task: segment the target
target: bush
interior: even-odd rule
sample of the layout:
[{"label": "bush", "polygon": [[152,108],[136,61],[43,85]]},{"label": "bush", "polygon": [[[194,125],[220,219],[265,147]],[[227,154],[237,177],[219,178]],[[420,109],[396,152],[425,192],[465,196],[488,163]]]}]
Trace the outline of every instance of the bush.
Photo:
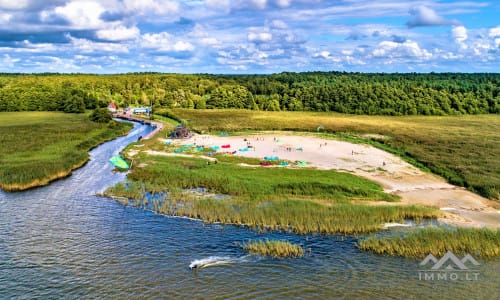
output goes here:
[{"label": "bush", "polygon": [[91,114],[89,117],[92,121],[100,123],[107,123],[112,120],[112,117],[110,113],[107,108],[96,108]]}]

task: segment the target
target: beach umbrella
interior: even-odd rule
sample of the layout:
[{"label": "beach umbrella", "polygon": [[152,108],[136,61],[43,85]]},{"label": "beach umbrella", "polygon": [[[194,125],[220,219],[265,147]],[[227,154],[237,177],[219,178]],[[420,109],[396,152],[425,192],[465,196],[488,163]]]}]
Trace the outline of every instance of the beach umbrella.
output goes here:
[{"label": "beach umbrella", "polygon": [[109,160],[109,162],[115,166],[115,167],[123,169],[128,169],[129,167],[128,163],[120,156],[118,155],[114,155],[116,156],[112,156]]}]

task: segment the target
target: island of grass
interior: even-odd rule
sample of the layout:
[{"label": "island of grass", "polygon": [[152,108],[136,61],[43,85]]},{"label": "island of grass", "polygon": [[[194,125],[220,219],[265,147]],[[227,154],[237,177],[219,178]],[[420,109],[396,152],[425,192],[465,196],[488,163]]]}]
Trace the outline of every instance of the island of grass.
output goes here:
[{"label": "island of grass", "polygon": [[245,250],[250,254],[255,255],[267,256],[277,258],[301,257],[305,254],[303,248],[299,245],[293,244],[286,240],[263,240],[249,241],[241,246]]},{"label": "island of grass", "polygon": [[0,188],[7,191],[18,191],[45,185],[57,179],[68,176],[74,170],[85,164],[89,158],[88,151],[94,147],[106,141],[127,133],[132,126],[131,124],[112,121],[108,123],[97,123],[90,120],[88,114],[69,114],[57,112],[1,112],[0,117]]},{"label": "island of grass", "polygon": [[413,230],[402,235],[378,236],[374,236],[361,240],[358,245],[359,249],[385,255],[423,258],[430,254],[441,257],[448,251],[452,252],[456,255],[463,255],[470,254],[476,257],[491,258],[500,256],[500,229],[476,228],[456,228],[452,229],[438,228],[422,228],[424,229]]}]

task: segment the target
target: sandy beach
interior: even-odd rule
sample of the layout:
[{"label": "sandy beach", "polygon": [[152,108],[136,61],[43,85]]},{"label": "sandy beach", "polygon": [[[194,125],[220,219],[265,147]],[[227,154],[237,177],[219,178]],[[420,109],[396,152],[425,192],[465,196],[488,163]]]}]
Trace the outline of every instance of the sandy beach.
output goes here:
[{"label": "sandy beach", "polygon": [[[401,196],[401,202],[390,205],[405,205],[418,204],[434,206],[440,208],[444,216],[439,220],[448,224],[463,226],[500,228],[500,204],[494,201],[486,199],[463,188],[452,185],[436,175],[426,173],[413,166],[396,156],[368,145],[364,145],[329,139],[324,139],[312,136],[300,136],[280,132],[271,134],[240,136],[227,136],[195,135],[189,139],[183,140],[168,140],[175,145],[191,144],[207,147],[229,145],[229,148],[222,148],[216,151],[231,153],[238,156],[259,158],[270,157],[277,157],[281,160],[307,162],[307,167],[312,167],[327,170],[331,169],[348,172],[367,178],[381,184],[386,192]],[[162,155],[162,152],[155,152],[151,155]],[[390,204],[377,202],[372,205]]]}]

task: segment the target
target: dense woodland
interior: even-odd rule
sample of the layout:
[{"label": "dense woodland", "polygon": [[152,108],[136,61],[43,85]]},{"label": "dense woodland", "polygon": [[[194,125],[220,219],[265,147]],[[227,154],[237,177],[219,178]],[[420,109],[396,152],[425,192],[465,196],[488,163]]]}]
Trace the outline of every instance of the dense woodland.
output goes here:
[{"label": "dense woodland", "polygon": [[110,102],[114,102],[120,107],[153,104],[153,108],[236,108],[272,111],[330,111],[355,114],[384,115],[439,115],[500,113],[500,74],[431,73],[427,74],[379,74],[328,72],[309,72],[305,73],[284,73],[269,75],[218,75],[196,74],[191,75],[146,73],[117,75],[53,74],[0,74],[0,111],[51,111],[82,112],[86,109],[106,106]]}]

